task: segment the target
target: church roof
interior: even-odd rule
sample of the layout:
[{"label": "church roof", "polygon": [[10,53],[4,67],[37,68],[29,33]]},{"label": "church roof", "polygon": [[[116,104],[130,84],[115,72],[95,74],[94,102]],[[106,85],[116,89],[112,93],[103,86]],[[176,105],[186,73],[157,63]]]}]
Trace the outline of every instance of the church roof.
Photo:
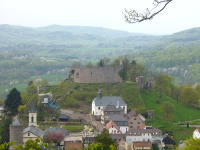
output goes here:
[{"label": "church roof", "polygon": [[125,102],[123,102],[125,101],[120,98],[122,97],[114,96],[105,96],[101,97],[96,97],[93,99],[93,103],[94,102],[96,106],[105,106],[112,105],[117,107],[118,105],[121,106],[127,106]]},{"label": "church roof", "polygon": [[39,137],[43,137],[44,133],[44,131],[42,131],[42,130],[38,128],[33,126],[30,126],[26,128],[23,130],[23,133],[31,132],[33,134]]}]

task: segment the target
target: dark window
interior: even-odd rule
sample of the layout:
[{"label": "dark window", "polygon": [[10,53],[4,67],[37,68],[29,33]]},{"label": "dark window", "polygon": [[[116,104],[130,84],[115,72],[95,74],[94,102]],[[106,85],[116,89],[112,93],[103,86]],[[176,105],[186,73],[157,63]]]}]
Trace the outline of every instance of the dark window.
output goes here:
[{"label": "dark window", "polygon": [[100,110],[100,107],[97,108]]},{"label": "dark window", "polygon": [[30,133],[28,131],[28,136],[30,136]]},{"label": "dark window", "polygon": [[34,121],[34,117],[32,115],[31,119],[31,123],[35,122]]}]

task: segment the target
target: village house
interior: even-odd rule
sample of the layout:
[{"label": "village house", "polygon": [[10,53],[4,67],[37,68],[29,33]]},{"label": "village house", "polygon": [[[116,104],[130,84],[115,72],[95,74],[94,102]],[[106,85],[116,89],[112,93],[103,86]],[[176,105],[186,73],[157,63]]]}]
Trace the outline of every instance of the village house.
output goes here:
[{"label": "village house", "polygon": [[133,111],[129,112],[131,113],[128,113],[127,117],[128,117],[129,130],[132,131],[130,130],[141,129],[145,129],[146,125],[145,124],[145,119],[141,114],[137,114]]},{"label": "village house", "polygon": [[23,130],[23,143],[25,143],[29,140],[34,140],[39,138],[42,139],[43,137],[44,132],[40,129],[36,127],[32,126],[30,126],[26,128]]},{"label": "village house", "polygon": [[103,127],[108,130],[109,134],[122,134],[122,133],[119,127],[118,127],[112,120],[108,122],[108,123]]},{"label": "village house", "polygon": [[162,143],[162,139],[163,139],[162,133],[159,129],[153,128],[151,129],[137,129],[129,131],[126,137],[126,140],[127,144],[132,144],[134,142],[138,142],[138,141],[140,142],[145,141],[154,143],[152,142],[155,142]]},{"label": "village house", "polygon": [[122,80],[120,76],[119,75],[120,67],[104,66],[102,67],[82,67],[76,68],[71,70],[70,74],[70,78],[71,78],[73,82],[84,83],[115,83],[122,82]]},{"label": "village house", "polygon": [[38,94],[39,97],[42,104],[48,104],[52,99],[53,95],[50,93],[46,93],[42,94]]},{"label": "village house", "polygon": [[29,140],[34,140],[38,138],[41,138],[39,139],[43,138],[44,133],[41,129],[37,128],[38,124],[37,126],[37,110],[33,107],[32,107],[29,112],[29,122],[28,127],[23,130],[23,143],[24,143]]},{"label": "village house", "polygon": [[105,116],[104,124],[108,125],[107,124],[110,122],[108,121],[113,121],[117,126],[120,130],[122,134],[124,134],[128,132],[129,131],[128,120],[125,114],[111,114],[107,116]]},{"label": "village house", "polygon": [[83,148],[83,140],[82,136],[66,136],[64,139],[64,144],[65,150],[82,150]]},{"label": "village house", "polygon": [[150,142],[133,142],[132,146],[132,150],[152,150],[152,143]]},{"label": "village house", "polygon": [[193,138],[196,139],[200,139],[200,128],[196,128],[193,132]]},{"label": "village house", "polygon": [[104,110],[107,106],[111,106],[111,105],[118,109],[121,108],[123,110],[124,114],[127,114],[127,104],[124,102],[125,101],[120,98],[122,97],[114,96],[103,96],[102,97],[101,92],[99,96],[94,98],[92,102],[92,115],[96,116],[100,116],[99,117],[105,113],[103,112]]}]

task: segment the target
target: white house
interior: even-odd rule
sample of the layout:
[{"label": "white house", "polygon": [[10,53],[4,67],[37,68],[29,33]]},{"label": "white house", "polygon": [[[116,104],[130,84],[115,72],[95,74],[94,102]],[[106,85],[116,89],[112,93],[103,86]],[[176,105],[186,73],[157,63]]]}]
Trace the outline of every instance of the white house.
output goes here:
[{"label": "white house", "polygon": [[198,128],[194,130],[193,133],[193,138],[196,139],[200,139],[200,128]]},{"label": "white house", "polygon": [[38,126],[37,123],[37,113],[36,109],[32,108],[29,112],[29,126],[23,130],[23,141],[24,143],[29,140],[34,140],[38,138],[43,138],[43,136],[44,132],[40,129],[36,127]]},{"label": "white house", "polygon": [[117,108],[121,108],[123,110],[124,114],[127,114],[127,104],[124,102],[125,101],[120,98],[122,97],[112,96],[97,96],[99,97],[95,97],[92,102],[92,115],[96,116],[100,116],[103,115],[103,110],[104,112],[105,107],[110,105],[111,106],[115,106]]},{"label": "white house", "polygon": [[23,143],[27,143],[25,142],[29,140],[34,140],[39,138],[43,138],[43,136],[44,132],[40,129],[36,127],[32,126],[30,126],[26,128],[23,130]]},{"label": "white house", "polygon": [[113,121],[109,121],[105,126],[104,128],[108,130],[109,134],[122,134],[121,130],[120,129]]},{"label": "white house", "polygon": [[127,144],[133,144],[131,143],[141,141],[151,142],[158,141],[162,142],[163,137],[162,136],[162,132],[158,129],[136,129],[134,130],[133,130],[127,134],[126,139]]}]

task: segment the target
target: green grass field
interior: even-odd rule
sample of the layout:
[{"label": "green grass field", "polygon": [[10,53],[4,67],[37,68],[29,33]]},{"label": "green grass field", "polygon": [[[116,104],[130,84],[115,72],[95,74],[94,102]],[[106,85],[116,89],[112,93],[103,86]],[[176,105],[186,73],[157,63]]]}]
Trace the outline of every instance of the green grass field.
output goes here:
[{"label": "green grass field", "polygon": [[[187,107],[181,104],[177,104],[177,102],[169,97],[164,96],[162,99],[159,99],[159,95],[153,92],[143,92],[142,97],[144,101],[146,109],[151,109],[155,110],[155,115],[153,119],[147,121],[148,124],[158,128],[173,135],[176,140],[177,141],[185,139],[192,136],[192,133],[194,129],[190,128],[180,127],[181,126],[174,124],[176,123],[184,121],[187,121],[196,119],[200,119],[200,111],[192,108]],[[173,112],[171,121],[166,121],[166,119],[163,115],[163,113],[161,109],[162,102],[165,102],[163,101],[168,101],[172,103],[174,106],[174,112]],[[161,101],[160,102],[160,104],[157,104],[157,100]]]}]

